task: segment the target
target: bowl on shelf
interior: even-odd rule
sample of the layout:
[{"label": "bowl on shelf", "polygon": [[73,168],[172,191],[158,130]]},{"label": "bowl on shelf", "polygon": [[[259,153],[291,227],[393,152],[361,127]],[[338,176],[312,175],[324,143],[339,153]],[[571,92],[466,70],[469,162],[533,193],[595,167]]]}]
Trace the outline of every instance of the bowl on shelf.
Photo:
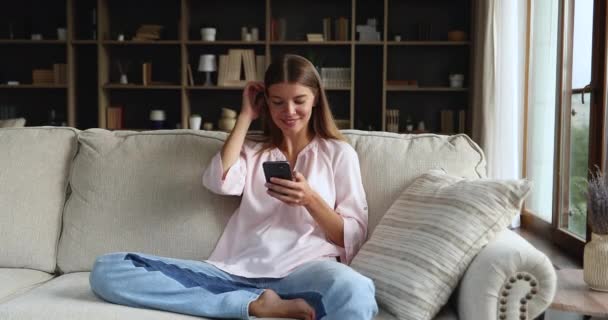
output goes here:
[{"label": "bowl on shelf", "polygon": [[467,35],[464,31],[460,30],[452,30],[450,32],[449,30],[447,37],[449,42],[450,41],[466,41]]}]

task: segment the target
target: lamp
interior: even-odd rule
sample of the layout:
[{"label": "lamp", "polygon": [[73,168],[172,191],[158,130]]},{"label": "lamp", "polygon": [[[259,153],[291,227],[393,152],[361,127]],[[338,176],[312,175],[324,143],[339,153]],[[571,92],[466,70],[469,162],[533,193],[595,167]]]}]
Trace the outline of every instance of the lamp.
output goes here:
[{"label": "lamp", "polygon": [[206,74],[206,80],[204,84],[204,86],[211,86],[213,85],[211,79],[211,72],[213,72],[217,70],[216,62],[216,58],[215,55],[209,54],[205,54],[200,56],[198,68],[199,73],[200,72],[205,72]]}]

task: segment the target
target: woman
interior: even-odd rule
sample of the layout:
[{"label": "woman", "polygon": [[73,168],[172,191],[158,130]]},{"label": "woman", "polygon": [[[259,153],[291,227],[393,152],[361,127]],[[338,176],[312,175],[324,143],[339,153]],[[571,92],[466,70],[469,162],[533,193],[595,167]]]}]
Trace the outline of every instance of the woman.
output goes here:
[{"label": "woman", "polygon": [[[372,319],[377,312],[373,282],[347,266],[365,240],[367,228],[367,206],[356,152],[344,139],[336,127],[317,71],[309,61],[297,55],[286,55],[269,66],[263,83],[249,83],[243,93],[243,104],[235,126],[221,150],[211,161],[203,176],[203,184],[213,192],[226,195],[242,195],[241,204],[231,218],[211,256],[205,262],[174,259],[136,253],[112,253],[97,258],[90,277],[91,288],[100,297],[111,302],[140,307],[145,307],[215,318],[281,317],[303,319]],[[293,181],[274,178],[267,184],[263,171],[262,162],[286,160],[293,170]],[[264,120],[266,143],[257,143],[245,139],[250,124],[259,117]]]}]

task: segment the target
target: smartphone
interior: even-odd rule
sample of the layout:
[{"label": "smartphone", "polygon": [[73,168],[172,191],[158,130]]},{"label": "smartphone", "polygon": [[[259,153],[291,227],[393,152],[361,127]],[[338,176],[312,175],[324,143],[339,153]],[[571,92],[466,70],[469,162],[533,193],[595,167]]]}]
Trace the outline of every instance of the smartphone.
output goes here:
[{"label": "smartphone", "polygon": [[292,180],[292,172],[288,161],[267,161],[263,163],[263,168],[266,180],[266,182],[270,182],[270,178],[274,177],[288,180]]}]

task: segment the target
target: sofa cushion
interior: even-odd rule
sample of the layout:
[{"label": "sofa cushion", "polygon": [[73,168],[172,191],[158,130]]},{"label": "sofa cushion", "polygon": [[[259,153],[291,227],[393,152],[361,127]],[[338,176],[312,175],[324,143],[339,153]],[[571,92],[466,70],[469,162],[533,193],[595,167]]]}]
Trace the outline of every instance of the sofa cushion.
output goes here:
[{"label": "sofa cushion", "polygon": [[0,268],[0,303],[8,300],[52,278],[52,275],[48,273],[29,269],[7,268]]},{"label": "sofa cushion", "polygon": [[358,253],[351,266],[373,280],[376,286],[376,297],[379,304],[401,319],[426,320],[434,318],[440,309],[447,301],[470,263],[477,254],[499,231],[504,230],[519,211],[523,201],[530,191],[530,182],[525,180],[502,180],[480,179],[470,180],[446,174],[438,170],[432,170],[418,178],[408,187],[391,207],[367,242]]},{"label": "sofa cushion", "polygon": [[241,200],[237,197],[218,196],[208,191],[202,184],[202,174],[210,160],[223,144],[226,134],[187,130],[177,130],[138,132],[115,132],[99,129],[91,129],[81,132],[79,136],[80,150],[74,160],[70,182],[72,193],[67,201],[64,216],[64,226],[59,247],[58,266],[64,272],[90,271],[96,257],[105,253],[121,251],[134,251],[182,259],[203,260],[209,255],[229,218]]},{"label": "sofa cushion", "polygon": [[[0,319],[9,320],[43,319],[48,320],[79,320],[83,319],[92,320],[103,320],[110,319],[119,320],[144,319],[157,320],[204,319],[203,318],[168,312],[141,308],[136,308],[108,303],[98,298],[91,290],[89,284],[89,272],[78,272],[60,276],[4,304],[0,304]],[[381,310],[376,320],[395,320],[393,316]],[[262,320],[273,320],[268,318],[258,318]]]},{"label": "sofa cushion", "polygon": [[469,178],[482,178],[486,176],[486,162],[482,150],[467,136],[463,134],[448,136],[432,134],[407,135],[383,132],[374,132],[351,130],[343,130],[344,135],[358,153],[364,187],[367,196],[369,211],[369,220],[368,235],[372,232],[384,214],[405,188],[421,174],[426,172],[430,169],[441,168],[453,175]]},{"label": "sofa cushion", "polygon": [[67,190],[70,165],[77,150],[77,130],[65,128],[26,127],[28,128],[0,128],[0,267],[11,268],[27,268],[53,273],[56,265],[57,245],[61,228],[61,219]]}]

